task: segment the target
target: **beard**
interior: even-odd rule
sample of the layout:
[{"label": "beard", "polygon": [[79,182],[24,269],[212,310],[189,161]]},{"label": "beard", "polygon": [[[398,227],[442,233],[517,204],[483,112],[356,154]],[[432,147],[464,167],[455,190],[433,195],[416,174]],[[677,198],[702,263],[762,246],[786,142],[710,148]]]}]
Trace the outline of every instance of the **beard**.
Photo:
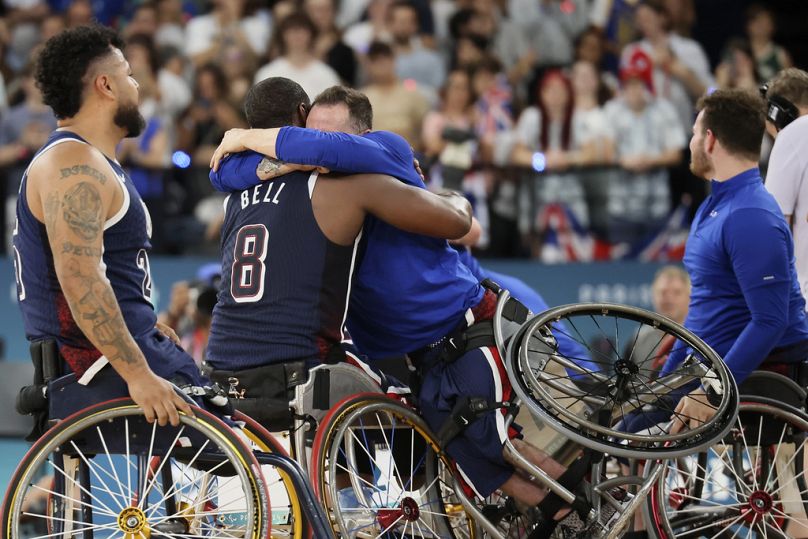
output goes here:
[{"label": "beard", "polygon": [[692,153],[689,167],[691,172],[696,176],[706,179],[710,178],[713,168],[707,155],[703,148],[699,147],[696,151]]},{"label": "beard", "polygon": [[114,124],[125,131],[125,137],[138,137],[145,127],[145,120],[139,110],[137,104],[131,104],[127,105],[121,104],[116,111],[113,120]]}]

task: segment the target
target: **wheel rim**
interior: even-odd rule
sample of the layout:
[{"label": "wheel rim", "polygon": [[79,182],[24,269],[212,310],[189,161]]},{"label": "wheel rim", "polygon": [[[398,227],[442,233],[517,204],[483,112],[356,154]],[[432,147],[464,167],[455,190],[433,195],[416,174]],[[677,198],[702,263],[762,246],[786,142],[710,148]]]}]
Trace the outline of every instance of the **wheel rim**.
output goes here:
[{"label": "wheel rim", "polygon": [[[607,304],[577,304],[548,310],[528,322],[510,344],[508,354],[511,367],[509,374],[515,390],[531,411],[577,442],[620,456],[640,458],[686,454],[710,445],[730,428],[736,412],[737,388],[729,372],[712,349],[684,328],[663,317],[637,308]],[[710,384],[722,392],[713,419],[674,435],[669,433],[668,419],[680,398],[701,383]],[[688,359],[670,374],[659,376],[659,368],[649,368],[669,353],[661,349],[664,342],[672,346],[691,346],[693,350]],[[646,356],[641,356],[637,347],[638,336],[646,331],[659,333],[659,337]],[[586,357],[563,355],[559,349],[559,338],[575,342]],[[607,350],[594,349],[588,341],[587,334],[602,338]]]},{"label": "wheel rim", "polygon": [[[806,447],[805,433],[808,429],[808,416],[800,415],[762,403],[741,402],[741,413],[746,421],[745,429],[739,420],[726,438],[707,451],[708,457],[696,462],[694,457],[687,457],[670,463],[652,495],[649,506],[653,522],[659,536],[664,538],[730,536],[762,538],[788,536],[808,537],[808,522],[803,517],[808,495],[804,487],[802,460]],[[749,420],[749,413],[757,413],[757,419]]]},{"label": "wheel rim", "polygon": [[[207,422],[182,415],[180,428],[160,427],[154,422],[144,433],[137,428],[142,425],[142,413],[138,407],[131,405],[107,409],[74,422],[43,443],[19,476],[7,519],[14,538],[39,537],[42,533],[26,533],[21,525],[23,520],[43,522],[60,536],[64,533],[78,534],[89,531],[95,538],[110,537],[139,538],[202,535],[213,538],[261,537],[257,496],[258,488],[251,474],[256,472],[234,444]],[[63,492],[37,485],[35,477],[51,471],[63,486]],[[52,499],[43,510],[22,509],[26,502],[38,494],[46,494]],[[179,456],[187,439],[206,437],[203,447]],[[138,436],[147,441],[148,452],[141,454],[134,449]],[[160,439],[169,441],[166,455],[157,458],[153,451],[161,445]],[[123,443],[110,436],[112,425]],[[228,476],[217,475],[226,471]]]}]

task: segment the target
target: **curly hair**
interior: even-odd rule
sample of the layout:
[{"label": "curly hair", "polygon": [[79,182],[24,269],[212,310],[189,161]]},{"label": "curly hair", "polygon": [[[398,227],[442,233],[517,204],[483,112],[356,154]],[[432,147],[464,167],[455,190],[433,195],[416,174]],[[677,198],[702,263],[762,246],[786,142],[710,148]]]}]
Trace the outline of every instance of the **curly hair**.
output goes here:
[{"label": "curly hair", "polygon": [[123,42],[113,30],[99,25],[88,25],[67,30],[54,36],[47,41],[38,58],[35,74],[36,83],[43,95],[44,102],[52,108],[57,118],[62,119],[71,117],[78,113],[81,106],[85,82],[84,78],[91,64],[110,53],[110,47],[123,48]]}]

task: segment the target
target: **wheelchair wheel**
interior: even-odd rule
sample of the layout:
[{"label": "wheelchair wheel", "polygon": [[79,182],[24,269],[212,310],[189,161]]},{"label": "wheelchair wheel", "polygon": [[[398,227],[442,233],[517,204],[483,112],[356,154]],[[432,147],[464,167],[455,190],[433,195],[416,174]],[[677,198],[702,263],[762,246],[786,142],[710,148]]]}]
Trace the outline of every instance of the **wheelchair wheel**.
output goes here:
[{"label": "wheelchair wheel", "polygon": [[808,428],[808,416],[803,411],[766,398],[743,396],[740,406],[739,419],[727,436],[705,452],[670,460],[647,503],[649,525],[661,539],[710,537],[779,538],[808,537],[808,494],[804,469]]},{"label": "wheelchair wheel", "polygon": [[[234,430],[206,411],[194,408],[195,418],[180,414],[180,427],[147,424],[139,407],[128,399],[118,399],[96,405],[74,414],[53,427],[29,450],[12,477],[2,507],[1,537],[12,539],[48,537],[114,538],[133,539],[156,537],[188,537],[264,539],[269,537],[270,513],[266,487],[257,462]],[[44,496],[47,503],[34,502]]]},{"label": "wheelchair wheel", "polygon": [[[737,388],[731,374],[716,353],[690,331],[660,315],[634,307],[609,304],[573,304],[550,309],[529,320],[511,341],[508,348],[509,376],[516,393],[533,414],[580,445],[627,458],[676,457],[709,447],[729,430],[737,414]],[[718,400],[712,402],[716,411],[714,418],[676,433],[670,434],[670,419],[680,398],[691,398],[688,393],[701,385],[715,393]],[[670,352],[681,347],[688,349],[687,358],[669,373],[662,374],[661,368]],[[572,343],[580,352],[573,354],[559,342]]]},{"label": "wheelchair wheel", "polygon": [[[298,538],[303,537],[304,519],[301,504],[290,477],[283,471],[272,466],[261,465],[267,491],[272,502],[272,516],[271,535],[272,539],[290,537]],[[288,457],[288,452],[273,435],[256,421],[237,411],[233,416],[233,420],[244,423],[243,432],[249,438],[251,447],[254,451],[284,455]]]},{"label": "wheelchair wheel", "polygon": [[440,451],[435,439],[422,419],[411,409],[385,396],[377,394],[360,394],[346,399],[332,409],[318,428],[313,448],[311,474],[315,492],[328,512],[337,535],[345,539],[362,538],[464,538],[477,537],[474,526],[454,492],[452,465]]}]

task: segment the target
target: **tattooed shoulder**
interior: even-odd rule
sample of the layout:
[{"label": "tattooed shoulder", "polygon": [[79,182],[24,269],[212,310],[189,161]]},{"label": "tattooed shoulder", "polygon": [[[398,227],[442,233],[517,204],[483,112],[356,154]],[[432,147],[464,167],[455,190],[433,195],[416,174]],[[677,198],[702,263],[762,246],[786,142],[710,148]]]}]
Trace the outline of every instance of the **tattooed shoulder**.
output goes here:
[{"label": "tattooed shoulder", "polygon": [[81,182],[69,188],[62,199],[63,218],[70,228],[83,239],[89,241],[96,239],[103,229],[102,202],[98,189],[89,182]]},{"label": "tattooed shoulder", "polygon": [[107,180],[107,176],[97,169],[89,165],[82,164],[60,169],[61,177],[62,179],[77,175],[81,175],[93,178],[103,185]]}]

